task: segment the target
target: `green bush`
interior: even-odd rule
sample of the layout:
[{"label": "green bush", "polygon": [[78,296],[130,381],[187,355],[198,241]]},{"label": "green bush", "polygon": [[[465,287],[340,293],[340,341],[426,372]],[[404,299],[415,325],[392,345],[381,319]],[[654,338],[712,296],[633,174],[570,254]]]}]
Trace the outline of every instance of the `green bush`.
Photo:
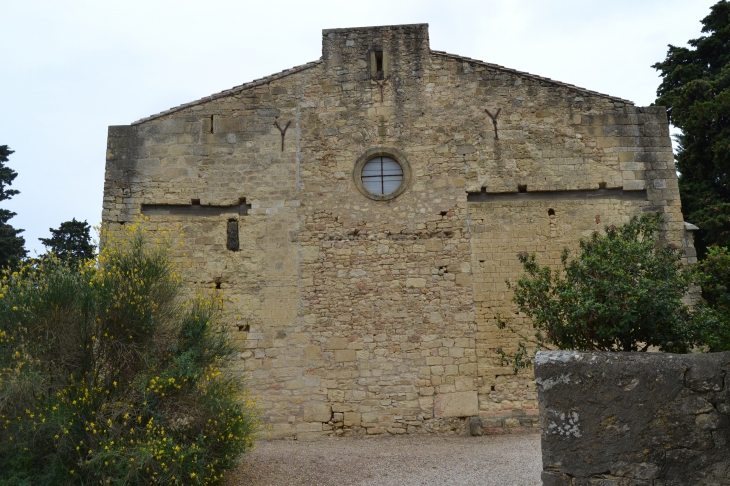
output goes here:
[{"label": "green bush", "polygon": [[252,446],[252,435],[257,423],[255,404],[246,395],[239,378],[226,366],[232,351],[220,322],[222,301],[198,296],[184,303],[181,297],[182,281],[171,262],[169,239],[152,243],[140,224],[130,225],[119,238],[103,231],[105,245],[96,259],[74,267],[51,256],[35,261],[16,272],[4,274],[0,294],[0,434],[0,485],[111,484],[214,484],[221,481],[225,470],[235,465],[237,457]]},{"label": "green bush", "polygon": [[681,262],[681,248],[660,244],[658,236],[663,222],[662,214],[634,216],[628,223],[619,227],[607,226],[604,234],[594,233],[590,238],[580,241],[580,251],[572,260],[567,249],[562,253],[562,270],[539,266],[533,253],[517,255],[526,273],[511,286],[518,309],[530,318],[535,328],[534,337],[523,337],[515,355],[509,357],[500,349],[503,360],[511,362],[515,370],[530,366],[533,353],[527,348],[534,346],[535,350],[552,348],[589,351],[646,351],[651,345],[668,352],[686,352],[701,343],[701,329],[691,310],[683,301],[691,282],[691,275]]},{"label": "green bush", "polygon": [[695,307],[698,318],[703,322],[703,342],[711,352],[730,351],[730,254],[726,247],[713,246],[708,248],[704,259],[693,268],[696,277],[696,281],[702,288],[702,299]]}]

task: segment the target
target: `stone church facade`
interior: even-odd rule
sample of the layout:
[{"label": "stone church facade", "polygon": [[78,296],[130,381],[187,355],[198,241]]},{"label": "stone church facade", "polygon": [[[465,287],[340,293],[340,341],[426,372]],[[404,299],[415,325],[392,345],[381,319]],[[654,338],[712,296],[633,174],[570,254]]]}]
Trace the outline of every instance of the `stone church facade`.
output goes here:
[{"label": "stone church facade", "polygon": [[666,215],[666,237],[693,258],[692,239],[683,222],[665,108],[634,106],[631,102],[511,69],[430,49],[427,24],[324,30],[322,59],[163,112],[127,126],[110,126],[102,220],[113,229],[144,213],[153,229],[182,225],[184,245],[178,254],[191,287],[213,287],[233,300],[228,318],[240,347],[239,363],[262,407],[271,436],[305,439],[328,435],[396,434],[435,431],[485,433],[536,426],[537,404],[532,373],[518,374],[500,364],[497,348],[514,349],[516,335],[497,326],[497,314],[530,331],[515,310],[505,282],[522,274],[517,252],[536,252],[541,264],[558,264],[562,249],[608,224],[620,224],[641,212],[660,211]]}]

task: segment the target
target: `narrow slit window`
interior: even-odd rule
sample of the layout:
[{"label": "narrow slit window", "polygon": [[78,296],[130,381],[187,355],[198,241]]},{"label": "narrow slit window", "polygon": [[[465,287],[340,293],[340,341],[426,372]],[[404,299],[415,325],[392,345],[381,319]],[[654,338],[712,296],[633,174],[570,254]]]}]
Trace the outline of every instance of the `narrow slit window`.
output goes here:
[{"label": "narrow slit window", "polygon": [[238,220],[229,220],[227,224],[227,239],[226,246],[228,250],[233,251],[239,251],[239,241]]},{"label": "narrow slit window", "polygon": [[376,68],[376,74],[377,74],[379,78],[383,73],[384,72],[383,65],[383,51],[375,51],[374,54],[375,54]]},{"label": "narrow slit window", "polygon": [[379,195],[387,195],[396,192],[400,187],[403,181],[403,170],[399,163],[390,157],[382,156],[378,156],[367,162],[362,169],[361,178],[363,186],[366,190],[372,194]]}]

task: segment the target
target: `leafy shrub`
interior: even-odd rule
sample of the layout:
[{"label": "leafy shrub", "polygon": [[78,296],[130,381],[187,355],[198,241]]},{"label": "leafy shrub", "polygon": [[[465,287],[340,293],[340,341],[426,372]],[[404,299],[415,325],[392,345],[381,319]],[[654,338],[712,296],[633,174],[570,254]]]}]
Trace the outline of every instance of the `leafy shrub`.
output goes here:
[{"label": "leafy shrub", "polygon": [[213,484],[221,481],[224,470],[233,466],[237,457],[251,447],[257,417],[253,402],[246,397],[240,380],[225,367],[232,351],[220,322],[222,301],[198,295],[185,303],[181,297],[182,282],[170,259],[169,236],[163,235],[164,241],[152,243],[140,224],[130,225],[120,238],[103,231],[105,245],[96,259],[74,267],[51,256],[33,262],[16,272],[3,274],[0,292],[0,456],[1,485],[78,484]]},{"label": "leafy shrub", "polygon": [[706,257],[694,267],[694,271],[697,283],[702,287],[702,300],[695,306],[698,317],[703,323],[703,341],[710,352],[726,351],[730,350],[730,254],[726,247],[711,246],[707,250]]},{"label": "leafy shrub", "polygon": [[[539,266],[533,253],[517,255],[526,273],[514,283],[514,300],[520,311],[530,317],[535,327],[534,338],[528,339],[536,349],[551,348],[591,351],[646,351],[651,345],[668,352],[686,352],[700,343],[700,331],[689,307],[682,302],[691,284],[691,275],[681,262],[681,250],[673,246],[659,244],[658,237],[663,221],[662,214],[633,216],[628,223],[619,227],[607,226],[604,234],[594,233],[589,239],[581,240],[579,254],[571,260],[567,248],[562,254],[562,270]],[[516,370],[531,364],[528,340],[523,339],[515,355],[508,359]],[[502,351],[503,361],[508,357]]]}]

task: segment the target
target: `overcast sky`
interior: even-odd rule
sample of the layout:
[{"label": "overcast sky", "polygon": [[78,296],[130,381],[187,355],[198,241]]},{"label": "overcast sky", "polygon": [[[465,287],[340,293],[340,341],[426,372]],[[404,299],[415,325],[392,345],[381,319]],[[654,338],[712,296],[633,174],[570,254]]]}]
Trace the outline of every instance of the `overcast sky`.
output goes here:
[{"label": "overcast sky", "polygon": [[411,23],[429,23],[431,48],[507,66],[634,101],[638,105],[652,104],[659,79],[650,65],[665,58],[667,44],[686,45],[687,40],[700,36],[701,21],[716,0],[413,0],[363,1],[285,0],[229,1],[97,0],[6,0],[0,8],[0,97],[0,144],[15,150],[8,164],[20,174],[13,185],[22,193],[3,205],[19,214],[10,223],[25,230],[26,249],[44,251],[37,238],[49,236],[48,229],[74,217],[94,225],[100,223],[107,126],[128,124],[151,114],[321,57],[321,29]]}]

